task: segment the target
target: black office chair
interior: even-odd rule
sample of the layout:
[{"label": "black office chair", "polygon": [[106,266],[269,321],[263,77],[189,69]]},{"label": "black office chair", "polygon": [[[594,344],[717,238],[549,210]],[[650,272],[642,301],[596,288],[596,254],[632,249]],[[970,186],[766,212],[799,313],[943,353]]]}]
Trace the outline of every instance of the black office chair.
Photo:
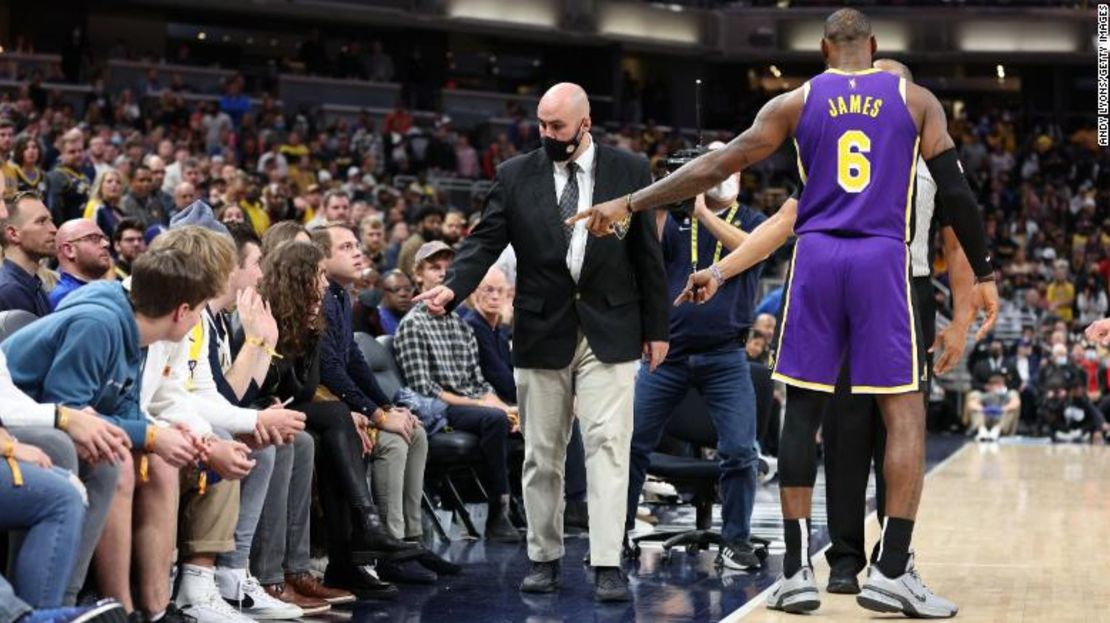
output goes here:
[{"label": "black office chair", "polygon": [[[637,559],[641,553],[640,542],[663,542],[662,562],[669,562],[672,548],[684,546],[689,554],[705,550],[711,545],[721,546],[723,540],[720,534],[712,530],[712,510],[717,497],[717,488],[720,476],[719,462],[702,459],[697,450],[703,447],[717,447],[717,432],[701,395],[692,387],[673,412],[667,426],[664,439],[657,451],[651,454],[648,473],[671,483],[681,489],[695,491],[692,503],[696,510],[695,530],[673,532],[655,532],[632,539],[632,551],[626,553]],[[766,560],[769,541],[751,535],[750,540],[761,560]],[[757,392],[757,412],[764,408],[763,403],[771,399],[762,392]],[[688,451],[693,445],[693,452]]]},{"label": "black office chair", "polygon": [[[472,472],[473,457],[480,454],[478,437],[470,433],[458,431],[443,431],[428,436],[428,453],[424,491],[422,503],[425,512],[431,520],[436,531],[444,541],[451,540],[435,513],[428,490],[440,489],[445,492],[453,512],[464,526],[470,538],[480,537],[466,508],[462,498],[452,478],[452,473],[461,471]],[[356,344],[367,361],[380,387],[388,397],[393,398],[403,385],[402,375],[393,354],[393,336],[384,335],[376,339],[367,334],[355,332],[354,337]]]},{"label": "black office chair", "polygon": [[16,309],[0,312],[0,342],[6,339],[20,329],[38,320],[38,317],[28,311]]}]

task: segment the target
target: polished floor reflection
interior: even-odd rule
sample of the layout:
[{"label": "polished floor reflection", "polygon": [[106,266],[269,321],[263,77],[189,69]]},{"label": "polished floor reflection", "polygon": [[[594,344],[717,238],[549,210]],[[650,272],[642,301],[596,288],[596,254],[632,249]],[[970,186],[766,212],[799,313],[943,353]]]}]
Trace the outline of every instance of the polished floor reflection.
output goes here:
[{"label": "polished floor reflection", "polygon": [[[442,578],[435,587],[402,586],[400,598],[394,602],[362,602],[350,610],[312,620],[329,621],[348,619],[356,623],[384,621],[403,623],[514,622],[544,623],[569,622],[716,622],[740,608],[772,584],[779,572],[783,547],[777,487],[771,486],[759,490],[753,515],[753,533],[772,541],[770,558],[760,573],[720,572],[714,567],[715,552],[702,552],[693,556],[677,550],[668,563],[662,563],[658,546],[645,545],[640,561],[625,564],[635,601],[622,605],[600,605],[593,602],[588,568],[581,562],[589,547],[586,536],[568,537],[563,567],[562,590],[558,595],[524,596],[516,590],[528,567],[525,546],[458,540],[433,546],[443,555],[464,565],[463,575]],[[692,527],[694,523],[693,508],[662,506],[653,509],[660,519],[660,529]],[[824,518],[823,476],[819,476],[815,497],[813,542],[816,550],[827,542]],[[954,452],[963,442],[963,438],[939,437],[930,439],[929,465],[933,465]],[[719,506],[715,508],[714,525],[720,528]]]}]

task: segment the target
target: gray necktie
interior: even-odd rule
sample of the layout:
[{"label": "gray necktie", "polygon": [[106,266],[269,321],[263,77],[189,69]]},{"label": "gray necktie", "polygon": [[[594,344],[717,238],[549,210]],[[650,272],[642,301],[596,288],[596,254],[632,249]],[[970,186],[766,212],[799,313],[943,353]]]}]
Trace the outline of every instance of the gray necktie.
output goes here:
[{"label": "gray necktie", "polygon": [[560,214],[565,226],[563,226],[565,239],[569,244],[573,230],[573,225],[566,225],[566,220],[577,214],[578,202],[578,185],[576,175],[576,171],[578,167],[574,162],[570,162],[567,166],[568,180],[559,201]]}]

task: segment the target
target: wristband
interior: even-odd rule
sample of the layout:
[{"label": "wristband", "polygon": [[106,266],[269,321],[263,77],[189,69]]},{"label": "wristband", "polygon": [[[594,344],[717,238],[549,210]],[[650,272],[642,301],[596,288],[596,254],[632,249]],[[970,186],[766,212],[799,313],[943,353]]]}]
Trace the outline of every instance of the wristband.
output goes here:
[{"label": "wristband", "polygon": [[996,282],[996,276],[993,272],[989,275],[975,278],[975,283],[978,284],[988,282]]},{"label": "wristband", "polygon": [[68,430],[69,420],[69,416],[68,409],[56,403],[55,408],[55,427],[63,432]]},{"label": "wristband", "polygon": [[710,265],[709,271],[711,275],[714,279],[718,287],[722,286],[726,281],[719,268],[717,264]]},{"label": "wristband", "polygon": [[11,470],[12,474],[13,486],[17,488],[24,486],[23,477],[17,461],[14,456],[15,448],[15,439],[9,439],[4,441],[3,450],[3,454]]},{"label": "wristband", "polygon": [[278,359],[284,359],[275,349],[271,347],[260,337],[247,337],[245,341],[245,345],[255,347],[265,351],[271,358]]}]

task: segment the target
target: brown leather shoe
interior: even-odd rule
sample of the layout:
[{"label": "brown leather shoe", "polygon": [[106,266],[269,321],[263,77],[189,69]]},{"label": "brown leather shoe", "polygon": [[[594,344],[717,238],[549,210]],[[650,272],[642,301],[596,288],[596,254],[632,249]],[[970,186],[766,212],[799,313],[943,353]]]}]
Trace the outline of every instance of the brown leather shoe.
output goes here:
[{"label": "brown leather shoe", "polygon": [[355,595],[348,591],[324,586],[315,576],[308,572],[293,574],[285,574],[286,586],[292,586],[301,595],[322,600],[330,604],[337,604],[348,603],[356,601]]},{"label": "brown leather shoe", "polygon": [[291,585],[287,583],[279,584],[264,585],[263,588],[268,595],[281,601],[295,605],[301,608],[305,615],[312,615],[326,612],[331,609],[331,604],[323,600],[304,595],[300,593]]}]

